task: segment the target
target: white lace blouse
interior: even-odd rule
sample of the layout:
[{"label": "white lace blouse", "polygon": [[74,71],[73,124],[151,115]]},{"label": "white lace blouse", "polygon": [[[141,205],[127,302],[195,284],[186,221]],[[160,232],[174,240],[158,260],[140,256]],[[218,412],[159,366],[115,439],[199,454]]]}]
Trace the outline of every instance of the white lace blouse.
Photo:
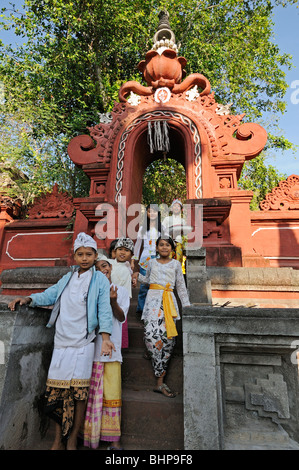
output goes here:
[{"label": "white lace blouse", "polygon": [[[190,304],[188,293],[182,271],[181,265],[178,260],[173,259],[169,263],[165,264],[158,263],[157,259],[150,259],[148,267],[145,276],[142,276],[142,281],[146,284],[158,284],[165,287],[169,282],[171,290],[175,288],[183,307],[191,305]],[[163,290],[149,289],[141,318],[144,320],[148,315],[157,315],[159,311],[162,302]],[[178,316],[177,319],[180,319],[179,311],[176,299],[174,293],[171,293]]]}]

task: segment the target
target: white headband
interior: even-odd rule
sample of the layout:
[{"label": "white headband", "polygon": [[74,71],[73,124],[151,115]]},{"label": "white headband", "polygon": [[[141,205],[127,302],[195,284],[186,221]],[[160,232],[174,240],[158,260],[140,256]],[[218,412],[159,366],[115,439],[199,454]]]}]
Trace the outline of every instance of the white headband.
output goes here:
[{"label": "white headband", "polygon": [[173,205],[177,203],[182,207],[182,203],[179,199],[175,199],[175,201],[174,199],[171,205],[172,208],[173,206]]},{"label": "white headband", "polygon": [[79,233],[74,243],[74,251],[75,253],[77,249],[81,247],[90,247],[96,250],[97,252],[97,244],[95,240],[89,235],[83,232]]}]

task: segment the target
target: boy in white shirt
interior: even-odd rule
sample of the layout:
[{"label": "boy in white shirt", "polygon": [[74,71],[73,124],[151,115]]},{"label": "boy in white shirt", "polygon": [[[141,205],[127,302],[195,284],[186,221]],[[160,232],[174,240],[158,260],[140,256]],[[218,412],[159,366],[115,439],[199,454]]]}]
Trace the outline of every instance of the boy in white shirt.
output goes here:
[{"label": "boy in white shirt", "polygon": [[77,448],[77,435],[83,422],[91,376],[94,353],[94,342],[97,328],[102,339],[102,349],[101,354],[105,357],[111,356],[114,347],[109,337],[112,331],[112,311],[110,303],[110,286],[105,276],[95,270],[94,265],[97,255],[97,245],[95,240],[90,236],[82,232],[77,237],[74,244],[74,258],[77,265],[54,285],[50,287],[41,293],[32,294],[28,297],[15,298],[8,306],[13,311],[16,303],[25,304],[31,302],[31,307],[54,305],[48,325],[50,327],[55,324],[54,348],[46,385],[46,401],[45,410],[55,422],[55,438],[51,450],[58,450],[62,449],[73,450]]}]

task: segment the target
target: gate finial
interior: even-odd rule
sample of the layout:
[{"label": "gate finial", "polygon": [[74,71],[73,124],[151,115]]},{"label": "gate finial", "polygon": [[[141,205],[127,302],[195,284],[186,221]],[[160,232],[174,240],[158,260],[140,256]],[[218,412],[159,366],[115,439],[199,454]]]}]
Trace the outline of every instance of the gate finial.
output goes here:
[{"label": "gate finial", "polygon": [[170,26],[169,19],[169,14],[167,10],[162,10],[159,14],[159,23],[157,31],[154,36],[153,39],[154,44],[152,49],[157,50],[161,48],[166,49],[166,48],[171,49],[178,53],[178,48],[175,41],[175,36]]}]

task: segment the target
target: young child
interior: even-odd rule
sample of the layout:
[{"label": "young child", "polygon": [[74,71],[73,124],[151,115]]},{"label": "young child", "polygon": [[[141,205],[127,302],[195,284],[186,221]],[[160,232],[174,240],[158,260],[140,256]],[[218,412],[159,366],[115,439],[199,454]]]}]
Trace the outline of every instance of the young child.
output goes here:
[{"label": "young child", "polygon": [[130,298],[132,297],[132,280],[131,259],[133,255],[134,249],[134,245],[133,241],[129,238],[121,237],[117,241],[114,247],[115,258],[111,260],[113,268],[111,275],[112,277],[112,282],[118,285],[124,286],[128,290]]},{"label": "young child", "polygon": [[110,442],[109,450],[121,450],[120,442],[121,430],[121,369],[122,357],[121,353],[122,333],[122,325],[127,316],[130,302],[129,296],[127,290],[121,286],[115,286],[111,281],[111,273],[113,270],[110,260],[104,258],[96,262],[96,269],[100,271],[106,276],[110,283],[110,299],[113,315],[113,325],[112,329],[111,340],[115,346],[115,351],[112,352],[112,357],[100,356],[102,338],[98,335],[95,346],[95,354],[86,415],[84,425],[84,445],[93,448],[98,448],[100,440]]},{"label": "young child", "polygon": [[54,285],[50,287],[41,293],[32,294],[28,297],[15,298],[9,305],[10,310],[14,310],[17,303],[23,305],[31,302],[31,307],[54,305],[48,326],[55,325],[54,347],[46,384],[46,413],[55,420],[55,437],[52,450],[66,449],[71,450],[77,449],[77,436],[84,417],[94,356],[94,341],[97,327],[102,340],[101,353],[104,357],[111,357],[114,346],[110,339],[112,328],[112,312],[110,302],[110,283],[102,273],[96,271],[94,265],[97,255],[97,244],[93,238],[82,232],[77,237],[74,243],[74,258],[77,265]]},{"label": "young child", "polygon": [[162,394],[167,397],[172,398],[176,395],[164,382],[164,378],[175,343],[175,338],[177,335],[175,321],[180,318],[177,302],[172,289],[176,288],[180,300],[183,307],[191,305],[189,299],[180,263],[176,260],[169,257],[175,248],[174,242],[171,238],[163,239],[159,237],[156,243],[159,258],[151,259],[148,266],[144,282],[149,284],[149,288],[144,307],[142,317],[144,321],[145,333],[144,341],[149,354],[151,358],[154,372],[156,379],[156,387],[154,391]]},{"label": "young child", "polygon": [[[132,272],[130,264],[134,249],[134,245],[133,241],[129,238],[122,237],[117,240],[114,246],[114,252],[115,258],[110,260],[113,268],[111,274],[111,279],[114,284],[118,286],[122,286],[126,288],[129,294],[130,299],[132,298]],[[128,348],[129,343],[128,334],[128,329],[127,320],[123,323],[122,328],[123,333],[122,340],[122,348]],[[135,279],[135,284],[133,284],[135,286],[137,281]]]},{"label": "young child", "polygon": [[116,239],[112,241],[109,248],[109,253],[108,258],[111,259],[115,259],[115,246],[118,240],[119,239]]}]

